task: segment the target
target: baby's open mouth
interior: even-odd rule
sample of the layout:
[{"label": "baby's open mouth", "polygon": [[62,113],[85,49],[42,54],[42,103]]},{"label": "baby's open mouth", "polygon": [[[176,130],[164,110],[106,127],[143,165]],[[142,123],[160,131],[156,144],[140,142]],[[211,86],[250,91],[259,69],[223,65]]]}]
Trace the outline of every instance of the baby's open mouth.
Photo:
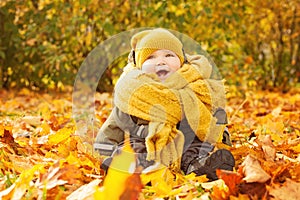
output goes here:
[{"label": "baby's open mouth", "polygon": [[159,77],[163,77],[167,75],[169,72],[169,71],[163,69],[156,72],[156,73]]}]

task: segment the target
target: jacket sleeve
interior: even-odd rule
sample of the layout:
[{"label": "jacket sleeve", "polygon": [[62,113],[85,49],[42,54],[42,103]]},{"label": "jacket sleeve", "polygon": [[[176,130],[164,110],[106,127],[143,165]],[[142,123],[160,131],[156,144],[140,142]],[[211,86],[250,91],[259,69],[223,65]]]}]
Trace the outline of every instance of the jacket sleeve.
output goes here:
[{"label": "jacket sleeve", "polygon": [[137,136],[143,138],[145,138],[148,133],[148,124],[144,123],[140,123],[141,120],[134,121],[132,117],[128,114],[123,112],[116,107],[114,107],[111,113],[108,118],[102,126],[99,131],[97,135],[96,140],[94,144],[94,149],[100,152],[101,155],[105,155],[110,156],[119,144],[123,143],[124,139],[124,135],[125,131],[129,132],[131,136]]},{"label": "jacket sleeve", "polygon": [[94,148],[95,150],[100,152],[101,155],[105,155],[110,156],[117,146],[118,144],[124,140],[124,132],[121,128],[117,123],[118,119],[118,111],[116,107],[114,107],[111,113],[100,129],[97,135],[96,140],[94,144]]}]

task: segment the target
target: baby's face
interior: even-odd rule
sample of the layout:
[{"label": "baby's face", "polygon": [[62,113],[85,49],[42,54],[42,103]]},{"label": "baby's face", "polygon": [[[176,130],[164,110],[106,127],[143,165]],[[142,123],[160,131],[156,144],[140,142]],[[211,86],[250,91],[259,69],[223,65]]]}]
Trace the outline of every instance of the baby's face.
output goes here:
[{"label": "baby's face", "polygon": [[178,70],[181,66],[180,60],[179,58],[173,51],[162,49],[163,50],[158,50],[154,52],[150,55],[149,56],[142,65],[142,71],[146,73],[153,73],[157,74],[157,75],[161,81],[163,81],[169,77],[172,74]]}]

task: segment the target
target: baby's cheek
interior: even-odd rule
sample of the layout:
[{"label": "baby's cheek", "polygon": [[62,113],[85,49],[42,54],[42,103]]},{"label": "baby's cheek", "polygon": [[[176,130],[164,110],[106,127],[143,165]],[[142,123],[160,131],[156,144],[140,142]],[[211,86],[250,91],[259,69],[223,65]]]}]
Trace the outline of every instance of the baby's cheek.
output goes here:
[{"label": "baby's cheek", "polygon": [[155,72],[155,68],[150,64],[144,63],[142,66],[142,71],[146,73],[154,73]]}]

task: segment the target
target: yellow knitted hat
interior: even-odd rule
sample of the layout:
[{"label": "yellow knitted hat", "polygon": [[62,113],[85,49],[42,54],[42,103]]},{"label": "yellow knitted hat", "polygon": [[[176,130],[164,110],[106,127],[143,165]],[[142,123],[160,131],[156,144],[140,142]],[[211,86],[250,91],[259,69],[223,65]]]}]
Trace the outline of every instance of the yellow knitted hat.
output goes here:
[{"label": "yellow knitted hat", "polygon": [[162,28],[159,28],[151,30],[146,30],[138,33],[133,36],[131,40],[131,46],[132,48],[135,52],[135,57],[136,65],[139,69],[148,57],[150,55],[155,51],[159,49],[165,49],[173,51],[179,58],[181,62],[181,65],[184,61],[183,48],[183,46],[180,40],[174,35],[167,30]]}]

